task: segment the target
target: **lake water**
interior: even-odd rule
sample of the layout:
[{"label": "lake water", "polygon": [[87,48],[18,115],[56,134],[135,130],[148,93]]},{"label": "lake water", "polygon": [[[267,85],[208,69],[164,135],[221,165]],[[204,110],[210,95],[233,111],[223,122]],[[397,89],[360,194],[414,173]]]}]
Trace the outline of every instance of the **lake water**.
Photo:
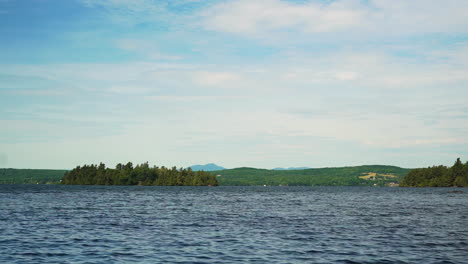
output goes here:
[{"label": "lake water", "polygon": [[468,263],[468,189],[430,188],[314,187],[154,187],[128,186],[64,186],[42,185],[0,185],[0,263],[286,263]]}]

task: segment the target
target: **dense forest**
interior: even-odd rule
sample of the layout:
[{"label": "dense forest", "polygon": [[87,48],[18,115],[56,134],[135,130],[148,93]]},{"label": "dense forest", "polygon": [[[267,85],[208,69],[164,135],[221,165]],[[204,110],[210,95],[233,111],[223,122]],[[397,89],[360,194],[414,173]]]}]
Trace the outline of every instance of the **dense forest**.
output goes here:
[{"label": "dense forest", "polygon": [[64,170],[57,170],[35,169],[20,169],[6,168],[2,168],[0,171],[0,184],[55,184],[59,183],[63,176],[66,171]]},{"label": "dense forest", "polygon": [[218,184],[215,176],[203,171],[194,172],[190,168],[186,169],[182,168],[178,169],[175,167],[169,168],[163,167],[151,167],[146,163],[140,164],[135,166],[130,161],[126,164],[117,164],[115,169],[107,168],[102,162],[98,165],[89,165],[79,166],[72,170],[64,174],[61,184],[82,185],[152,185],[175,186],[217,186]]},{"label": "dense forest", "polygon": [[396,184],[410,170],[398,167],[379,165],[367,165],[365,166],[346,167],[292,170],[273,170],[249,168],[238,168],[212,172],[213,174],[218,175],[217,179],[221,185],[270,185],[279,186],[277,185],[290,186],[386,186],[393,183]]},{"label": "dense forest", "polygon": [[451,168],[442,165],[425,168],[415,169],[411,170],[402,180],[400,183],[400,186],[405,187],[450,187],[454,186],[461,187],[468,187],[468,161],[464,165],[461,161],[459,157]]}]

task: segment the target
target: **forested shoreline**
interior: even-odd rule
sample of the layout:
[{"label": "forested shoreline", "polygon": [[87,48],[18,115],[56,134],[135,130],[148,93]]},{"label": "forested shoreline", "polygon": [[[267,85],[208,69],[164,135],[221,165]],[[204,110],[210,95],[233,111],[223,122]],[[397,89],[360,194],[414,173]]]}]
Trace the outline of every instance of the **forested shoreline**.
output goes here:
[{"label": "forested shoreline", "polygon": [[468,160],[464,165],[461,161],[459,157],[452,167],[447,167],[442,165],[425,168],[412,169],[402,180],[400,183],[401,187],[462,187],[468,187]]},{"label": "forested shoreline", "polygon": [[226,169],[221,171],[194,171],[190,168],[149,167],[148,162],[134,166],[130,161],[126,164],[118,164],[113,168],[107,168],[102,162],[98,165],[87,165],[79,166],[70,171],[62,170],[27,169],[16,169],[8,168],[0,169],[0,184],[49,184],[90,185],[154,185],[177,186],[185,185],[189,186],[226,185],[253,185],[326,186],[388,186],[399,182],[401,187],[468,187],[468,162],[463,163],[459,158],[451,168],[442,165],[410,170],[393,166],[371,165],[350,167],[324,168],[300,170],[283,171],[249,168]]},{"label": "forested shoreline", "polygon": [[147,162],[135,166],[129,161],[127,164],[118,163],[114,169],[110,168],[106,168],[105,164],[101,163],[98,166],[93,164],[89,165],[78,166],[64,175],[61,182],[62,184],[73,185],[144,185],[148,186],[152,185],[165,186],[217,186],[218,182],[215,176],[207,172],[201,171],[192,172],[191,168],[183,168],[177,169],[177,167],[168,168],[164,167],[150,167]]}]

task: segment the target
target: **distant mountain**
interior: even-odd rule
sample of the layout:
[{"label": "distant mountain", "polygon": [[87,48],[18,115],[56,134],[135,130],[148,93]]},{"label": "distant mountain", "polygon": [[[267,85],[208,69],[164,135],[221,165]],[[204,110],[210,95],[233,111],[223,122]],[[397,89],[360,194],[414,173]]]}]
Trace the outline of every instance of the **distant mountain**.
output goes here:
[{"label": "distant mountain", "polygon": [[213,163],[208,163],[210,164],[202,165],[193,165],[189,167],[194,171],[202,171],[200,170],[207,171],[216,171],[225,170],[225,168],[217,165]]},{"label": "distant mountain", "polygon": [[275,168],[271,170],[299,170],[312,169],[309,167],[290,167],[288,168]]}]

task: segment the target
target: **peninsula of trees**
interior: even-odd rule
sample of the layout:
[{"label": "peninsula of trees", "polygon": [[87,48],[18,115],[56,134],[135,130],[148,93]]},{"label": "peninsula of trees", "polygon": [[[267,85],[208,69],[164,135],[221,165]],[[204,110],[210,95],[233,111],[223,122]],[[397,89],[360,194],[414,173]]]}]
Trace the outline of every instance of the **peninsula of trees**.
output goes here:
[{"label": "peninsula of trees", "polygon": [[217,186],[218,182],[215,176],[203,171],[194,172],[190,168],[186,169],[182,168],[178,169],[175,167],[170,168],[153,166],[155,167],[150,167],[147,162],[135,166],[130,161],[126,164],[117,164],[115,169],[107,168],[102,162],[98,165],[87,165],[79,166],[68,172],[63,176],[61,183],[71,185],[149,185],[172,186]]},{"label": "peninsula of trees", "polygon": [[408,174],[404,177],[400,183],[400,186],[405,187],[454,187],[452,186],[461,187],[468,187],[468,161],[464,165],[461,161],[459,157],[451,168],[442,165],[430,167],[426,168],[414,169],[408,172]]}]

